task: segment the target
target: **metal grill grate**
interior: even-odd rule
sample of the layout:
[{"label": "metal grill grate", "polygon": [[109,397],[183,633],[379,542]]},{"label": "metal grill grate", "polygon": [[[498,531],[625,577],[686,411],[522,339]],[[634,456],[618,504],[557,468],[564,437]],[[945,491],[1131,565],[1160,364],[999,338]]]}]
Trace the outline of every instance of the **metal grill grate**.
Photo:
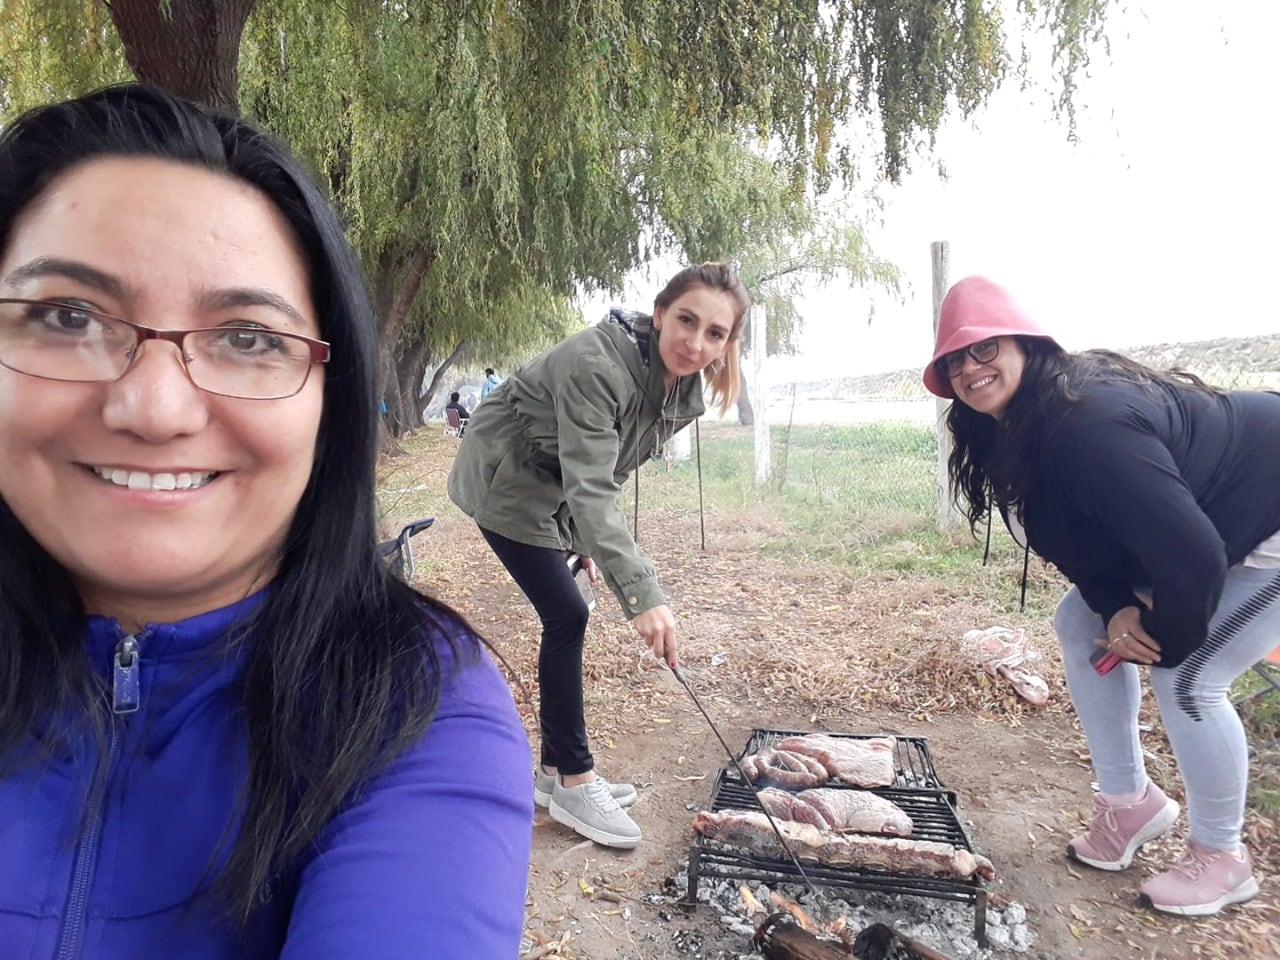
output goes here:
[{"label": "metal grill grate", "polygon": [[[937,774],[925,739],[921,737],[895,736],[895,781],[890,789],[910,790],[917,789],[936,791],[943,786]],[[753,730],[743,751],[738,755],[738,759],[747,754],[756,753],[789,737],[805,735],[816,731],[790,731],[757,728]],[[822,735],[835,739],[862,740],[877,739],[875,735],[840,734],[821,731]],[[848,786],[838,781],[832,780],[822,786]],[[742,782],[735,768],[731,767],[730,771],[733,777]]]},{"label": "metal grill grate", "polygon": [[[897,737],[897,775],[893,786],[871,791],[897,804],[914,822],[913,839],[941,841],[973,852],[973,846],[956,813],[954,792],[942,790],[925,739],[914,737]],[[974,906],[976,942],[985,947],[986,892],[977,876],[969,879],[918,876],[888,872],[871,868],[832,867],[806,863],[803,870],[816,885],[841,890],[863,890],[969,903]],[[799,873],[790,861],[759,857],[698,836],[689,859],[687,901],[695,904],[700,877],[775,884],[779,882],[802,883]],[[743,782],[735,767],[720,771],[712,793],[710,809],[716,811],[728,809],[761,810],[751,787]],[[743,754],[755,752],[803,731],[753,730]],[[839,789],[858,789],[834,780],[824,786]],[[841,737],[858,735],[830,734]]]}]

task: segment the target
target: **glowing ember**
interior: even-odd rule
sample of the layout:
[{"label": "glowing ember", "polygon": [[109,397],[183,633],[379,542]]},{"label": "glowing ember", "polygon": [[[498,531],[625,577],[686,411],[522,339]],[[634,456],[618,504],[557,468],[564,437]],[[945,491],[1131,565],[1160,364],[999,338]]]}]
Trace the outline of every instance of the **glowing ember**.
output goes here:
[{"label": "glowing ember", "polygon": [[747,910],[748,917],[758,913],[767,913],[768,911],[752,893],[747,886],[743,885],[740,888],[741,896]]},{"label": "glowing ember", "polygon": [[770,891],[770,899],[776,906],[790,914],[802,929],[811,933],[818,933],[820,928],[800,905],[775,892]]}]

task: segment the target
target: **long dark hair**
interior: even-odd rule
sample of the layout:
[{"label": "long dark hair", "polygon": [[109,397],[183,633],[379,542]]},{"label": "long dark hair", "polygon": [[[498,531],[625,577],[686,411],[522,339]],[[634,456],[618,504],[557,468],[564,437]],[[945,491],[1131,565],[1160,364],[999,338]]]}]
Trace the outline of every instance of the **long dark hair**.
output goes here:
[{"label": "long dark hair", "polygon": [[[316,462],[283,547],[278,575],[249,622],[229,641],[248,644],[241,686],[249,764],[241,822],[218,886],[235,918],[247,922],[270,879],[291,867],[353,791],[427,728],[438,702],[443,658],[470,660],[479,649],[474,635],[454,611],[398,582],[375,555],[375,482],[378,350],[375,325],[358,265],[335,212],[285,147],[254,127],[145,86],[124,85],[28,112],[0,135],[0,251],[6,247],[15,219],[60,173],[104,155],[169,159],[231,176],[258,189],[289,222],[306,260],[322,337],[331,343]],[[101,685],[91,676],[74,615],[84,612],[69,575],[28,533],[0,499],[0,759],[13,754],[40,718],[71,712],[102,732]]]},{"label": "long dark hair", "polygon": [[1189,372],[1175,369],[1161,372],[1112,351],[1098,350],[1070,353],[1046,338],[1014,336],[1024,355],[1025,363],[1019,386],[1000,420],[972,409],[960,400],[953,401],[945,419],[955,443],[947,465],[953,498],[974,534],[993,504],[1013,511],[1018,516],[1034,493],[1042,443],[1059,417],[1072,405],[1079,402],[1092,385],[1104,383],[1130,383],[1150,390],[1165,387],[1186,387],[1216,394],[1221,392]]}]

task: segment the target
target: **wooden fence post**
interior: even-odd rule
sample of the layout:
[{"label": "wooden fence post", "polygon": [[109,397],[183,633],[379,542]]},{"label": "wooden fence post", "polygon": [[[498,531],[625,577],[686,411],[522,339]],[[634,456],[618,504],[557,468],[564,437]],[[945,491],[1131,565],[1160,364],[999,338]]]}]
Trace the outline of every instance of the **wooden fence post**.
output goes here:
[{"label": "wooden fence post", "polygon": [[771,472],[768,395],[768,387],[765,377],[765,358],[767,350],[767,311],[764,303],[755,303],[750,307],[751,338],[753,366],[751,386],[753,394],[752,404],[754,409],[754,482],[757,487],[767,487]]},{"label": "wooden fence post", "polygon": [[[945,423],[944,417],[951,402],[938,397],[935,402],[936,419],[937,454],[935,492],[938,529],[943,530],[959,526],[962,519],[952,500],[948,474],[948,461],[953,447],[951,434]],[[941,304],[949,287],[949,241],[936,241],[931,243],[932,281],[932,327],[936,338],[939,322]]]}]

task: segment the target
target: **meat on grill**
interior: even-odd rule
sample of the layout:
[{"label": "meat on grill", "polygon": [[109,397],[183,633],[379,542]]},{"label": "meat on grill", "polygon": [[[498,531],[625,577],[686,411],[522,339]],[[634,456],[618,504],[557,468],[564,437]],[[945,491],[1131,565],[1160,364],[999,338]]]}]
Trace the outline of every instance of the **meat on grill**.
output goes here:
[{"label": "meat on grill", "polygon": [[[806,823],[783,820],[775,822],[796,857],[802,861],[837,867],[868,868],[900,874],[969,878],[976,875],[988,880],[996,878],[994,867],[987,858],[944,842],[863,835],[838,835]],[[788,860],[787,854],[763,813],[754,811],[727,810],[718,812],[699,812],[694,819],[694,830],[707,838],[742,849],[754,855],[775,860]]]},{"label": "meat on grill", "polygon": [[757,753],[743,756],[739,762],[746,777],[753,782],[761,781],[792,789],[801,789],[818,786],[829,779],[830,773],[824,765],[816,759],[801,753],[773,748],[767,748]]},{"label": "meat on grill", "polygon": [[858,787],[883,787],[892,785],[895,778],[895,740],[891,737],[863,738],[839,738],[824,734],[808,734],[783,739],[776,746],[777,750],[800,754],[818,760],[832,777]]},{"label": "meat on grill", "polygon": [[758,791],[757,797],[763,807],[775,817],[808,824],[835,832],[850,831],[901,836],[909,836],[914,828],[910,817],[892,801],[864,790],[826,788],[808,789],[795,793],[769,788]]}]

